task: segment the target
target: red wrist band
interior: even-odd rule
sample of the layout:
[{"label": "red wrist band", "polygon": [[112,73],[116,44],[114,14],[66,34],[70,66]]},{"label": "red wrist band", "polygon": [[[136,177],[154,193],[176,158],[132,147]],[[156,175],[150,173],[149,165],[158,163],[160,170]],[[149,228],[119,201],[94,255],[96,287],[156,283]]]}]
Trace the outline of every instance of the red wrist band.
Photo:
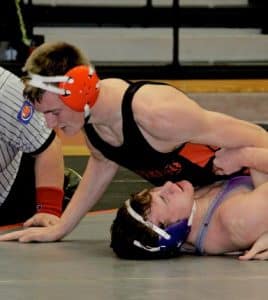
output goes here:
[{"label": "red wrist band", "polygon": [[55,187],[40,187],[36,188],[36,209],[38,213],[45,213],[52,214],[58,216],[60,216],[62,212],[62,208],[63,198],[64,193],[62,189]]}]

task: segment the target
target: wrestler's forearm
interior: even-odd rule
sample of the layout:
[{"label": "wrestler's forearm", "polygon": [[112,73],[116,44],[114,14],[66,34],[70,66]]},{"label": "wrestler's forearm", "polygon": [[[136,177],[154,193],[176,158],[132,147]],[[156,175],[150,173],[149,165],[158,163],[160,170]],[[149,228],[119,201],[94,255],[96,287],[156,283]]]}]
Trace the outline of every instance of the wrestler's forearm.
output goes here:
[{"label": "wrestler's forearm", "polygon": [[85,172],[79,185],[71,200],[63,214],[61,218],[59,227],[61,237],[66,235],[74,229],[81,219],[94,205],[101,197],[105,191],[112,180],[118,169],[118,165],[114,163],[107,160],[105,161],[100,161],[95,159],[91,157]]},{"label": "wrestler's forearm", "polygon": [[245,147],[240,149],[239,158],[240,162],[241,160],[241,165],[251,168],[264,173],[268,173],[268,149],[264,148],[250,147]]},{"label": "wrestler's forearm", "polygon": [[244,147],[246,148],[241,148],[239,158],[241,161],[242,165],[244,165],[250,168],[251,176],[255,186],[256,187],[263,183],[268,181],[268,149],[264,148],[248,147]]},{"label": "wrestler's forearm", "polygon": [[207,138],[207,142],[204,138],[201,142],[205,144],[220,146],[222,148],[232,148],[245,147],[249,146],[256,147],[268,148],[268,135],[266,131],[261,127],[249,122],[231,117],[221,113],[213,112],[206,112],[207,126],[203,130],[203,135]]}]

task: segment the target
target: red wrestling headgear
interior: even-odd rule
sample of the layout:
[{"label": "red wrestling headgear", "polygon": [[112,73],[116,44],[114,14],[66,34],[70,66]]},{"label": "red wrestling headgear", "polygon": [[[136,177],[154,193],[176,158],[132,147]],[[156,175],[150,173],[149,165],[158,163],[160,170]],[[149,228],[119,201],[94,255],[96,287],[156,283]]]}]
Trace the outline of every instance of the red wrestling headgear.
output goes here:
[{"label": "red wrestling headgear", "polygon": [[[60,95],[60,98],[64,103],[66,105],[75,111],[82,112],[84,111],[88,113],[95,103],[97,99],[99,92],[99,79],[97,75],[93,66],[89,65],[81,65],[75,67],[71,69],[63,76],[43,76],[35,74],[29,74],[31,79],[28,82],[29,85],[49,91]],[[52,83],[58,83],[58,87],[51,84]]]}]

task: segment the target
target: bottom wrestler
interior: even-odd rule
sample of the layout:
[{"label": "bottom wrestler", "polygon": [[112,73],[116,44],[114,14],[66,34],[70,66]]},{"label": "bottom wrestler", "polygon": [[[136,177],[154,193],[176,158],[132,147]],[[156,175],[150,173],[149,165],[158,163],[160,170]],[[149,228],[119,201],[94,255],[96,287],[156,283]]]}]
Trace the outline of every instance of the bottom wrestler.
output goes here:
[{"label": "bottom wrestler", "polygon": [[[168,182],[162,186],[143,191],[133,195],[118,211],[111,228],[111,246],[116,254],[121,258],[134,259],[148,259],[173,257],[185,252],[189,253],[213,255],[225,254],[235,251],[244,251],[248,249],[268,230],[268,220],[267,216],[268,206],[267,196],[268,190],[268,175],[257,170],[267,165],[268,159],[268,150],[249,147],[238,150],[245,161],[249,160],[254,167],[250,169],[250,176],[240,176],[213,184],[195,191],[191,183],[187,181],[182,181],[175,183]],[[243,259],[243,255],[239,257]]]}]

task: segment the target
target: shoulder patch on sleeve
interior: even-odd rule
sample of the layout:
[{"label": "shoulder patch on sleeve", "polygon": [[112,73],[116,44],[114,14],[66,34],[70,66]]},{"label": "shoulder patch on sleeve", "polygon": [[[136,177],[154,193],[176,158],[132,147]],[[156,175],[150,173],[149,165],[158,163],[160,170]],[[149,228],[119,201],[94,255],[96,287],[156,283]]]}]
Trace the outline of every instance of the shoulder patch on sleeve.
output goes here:
[{"label": "shoulder patch on sleeve", "polygon": [[18,121],[24,124],[28,124],[30,121],[32,117],[34,112],[34,108],[32,103],[30,101],[26,100],[25,100],[17,116]]}]

